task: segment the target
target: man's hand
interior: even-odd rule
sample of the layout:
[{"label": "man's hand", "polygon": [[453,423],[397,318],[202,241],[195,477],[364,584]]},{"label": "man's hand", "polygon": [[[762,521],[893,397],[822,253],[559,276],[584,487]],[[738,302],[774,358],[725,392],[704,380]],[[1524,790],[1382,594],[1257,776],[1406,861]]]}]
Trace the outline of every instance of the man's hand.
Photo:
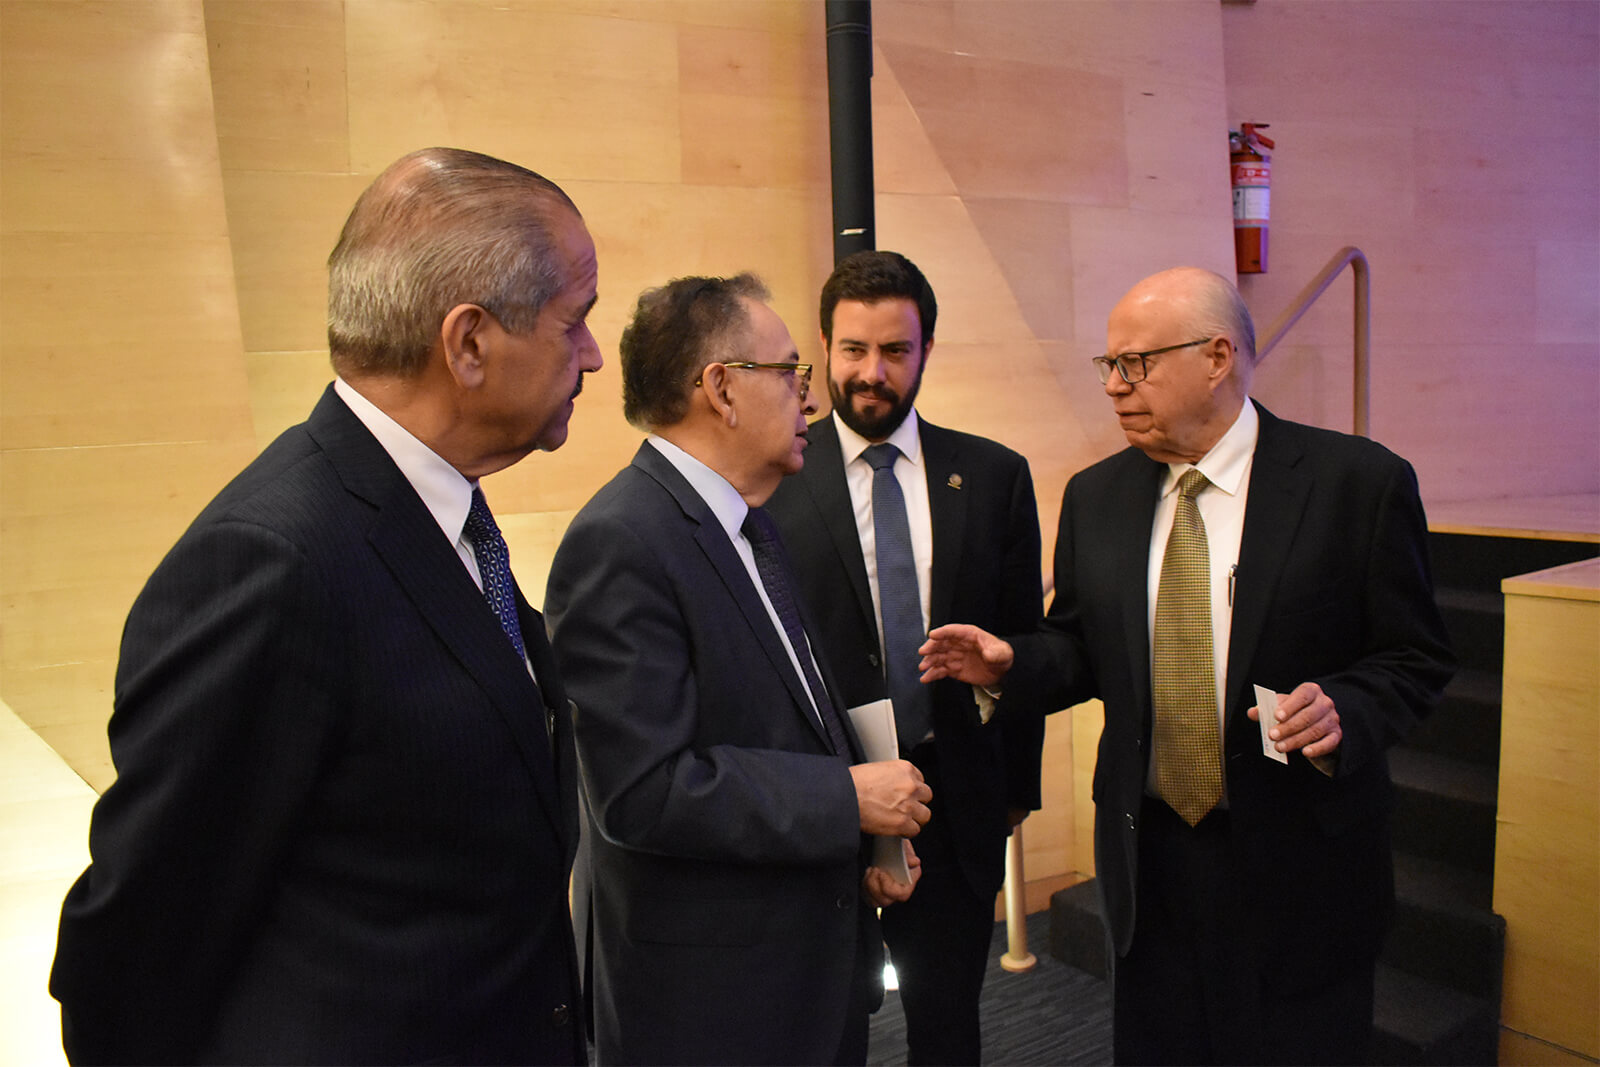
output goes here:
[{"label": "man's hand", "polygon": [[870,835],[908,837],[915,836],[932,815],[928,806],[933,794],[919,769],[907,760],[887,760],[850,766],[857,796],[861,831]]},{"label": "man's hand", "polygon": [[[1269,735],[1279,752],[1299,750],[1308,758],[1330,756],[1337,752],[1342,738],[1339,715],[1331,698],[1325,694],[1317,683],[1305,682],[1288,694],[1281,695],[1274,713],[1277,725],[1270,728]],[[1253,707],[1246,713],[1254,721],[1260,721],[1261,708]]]},{"label": "man's hand", "polygon": [[967,624],[948,624],[931,630],[928,641],[920,647],[922,682],[926,683],[946,678],[954,678],[966,683],[987,688],[995,688],[1010,669],[1014,659],[1014,651],[1008,643],[975,626]]},{"label": "man's hand", "polygon": [[911,880],[910,884],[901,883],[881,867],[869,867],[864,876],[862,886],[874,905],[880,908],[908,900],[921,876],[921,860],[915,853],[909,840],[902,838],[901,843],[904,850]]}]

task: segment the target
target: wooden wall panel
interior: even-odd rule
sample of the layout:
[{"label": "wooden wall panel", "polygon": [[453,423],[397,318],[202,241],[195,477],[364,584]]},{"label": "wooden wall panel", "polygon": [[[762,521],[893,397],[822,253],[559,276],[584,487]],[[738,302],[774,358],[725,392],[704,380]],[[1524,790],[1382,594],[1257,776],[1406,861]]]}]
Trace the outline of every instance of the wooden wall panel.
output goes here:
[{"label": "wooden wall panel", "polygon": [[[1474,3],[1260,0],[1252,5],[1224,5],[1229,121],[1269,122],[1275,140],[1269,273],[1240,281],[1258,322],[1271,322],[1330,257],[1346,244],[1364,249],[1372,272],[1373,436],[1414,461],[1427,503],[1600,491],[1600,103],[1600,7],[1549,0]],[[1342,281],[1263,366],[1255,392],[1279,414],[1348,430],[1351,408],[1349,287]],[[1542,444],[1537,464],[1517,445],[1530,439]]]},{"label": "wooden wall panel", "polygon": [[97,788],[112,779],[104,734],[112,667],[124,614],[147,573],[199,508],[254,452],[211,101],[203,16],[198,0],[129,3],[0,3],[0,163],[6,193],[0,213],[0,370],[6,383],[0,410],[0,692]]}]

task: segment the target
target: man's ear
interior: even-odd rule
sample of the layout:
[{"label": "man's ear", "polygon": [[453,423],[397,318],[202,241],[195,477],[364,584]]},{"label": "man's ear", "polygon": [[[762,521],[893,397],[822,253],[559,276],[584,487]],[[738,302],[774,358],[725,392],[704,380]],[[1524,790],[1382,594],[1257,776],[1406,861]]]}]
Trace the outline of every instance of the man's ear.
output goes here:
[{"label": "man's ear", "polygon": [[1231,376],[1238,358],[1237,350],[1229,338],[1220,336],[1213,340],[1206,354],[1211,363],[1209,375],[1212,381],[1218,383]]},{"label": "man's ear", "polygon": [[489,340],[498,323],[487,310],[476,304],[460,304],[451,309],[445,316],[439,331],[447,368],[460,387],[474,390],[482,386],[486,370]]},{"label": "man's ear", "polygon": [[725,366],[720,363],[710,363],[703,368],[698,388],[713,409],[730,429],[737,426],[737,417],[734,401],[728,388],[731,379]]}]

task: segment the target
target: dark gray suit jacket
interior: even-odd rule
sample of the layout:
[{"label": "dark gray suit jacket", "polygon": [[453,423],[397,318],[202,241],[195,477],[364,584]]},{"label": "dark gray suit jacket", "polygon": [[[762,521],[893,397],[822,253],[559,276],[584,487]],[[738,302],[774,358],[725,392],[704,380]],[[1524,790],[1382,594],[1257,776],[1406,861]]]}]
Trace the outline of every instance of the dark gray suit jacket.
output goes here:
[{"label": "dark gray suit jacket", "polygon": [[[1260,423],[1240,548],[1227,671],[1224,766],[1239,890],[1257,923],[1249,933],[1260,961],[1283,994],[1312,986],[1344,962],[1371,962],[1393,909],[1393,881],[1388,826],[1393,801],[1385,751],[1434,706],[1455,665],[1432,591],[1423,510],[1410,464],[1370,440],[1278,420],[1258,404]],[[1152,709],[1147,611],[1147,562],[1159,485],[1166,468],[1131,447],[1077,474],[1064,493],[1055,558],[1055,597],[1041,633],[1015,638],[1016,662],[1005,684],[1038,692],[1053,707],[1099,697],[1106,705],[1094,778],[1096,874],[1116,952],[1127,953],[1137,921],[1137,826],[1146,776]],[[1306,680],[1318,682],[1335,703],[1344,733],[1335,776],[1327,777],[1296,752],[1285,766],[1262,756],[1258,725],[1247,717],[1255,683],[1285,694]]]},{"label": "dark gray suit jacket", "polygon": [[[576,965],[565,892],[577,831],[568,707],[538,616],[519,598],[521,622],[539,691],[446,537],[392,459],[330,388],[306,423],[286,431],[204,510],[154,573],[128,615],[109,736],[120,776],[96,806],[91,831],[93,862],[66,898],[50,991],[62,1002],[65,1046],[74,1062],[583,1063]],[[555,759],[545,727],[555,720]]]},{"label": "dark gray suit jacket", "polygon": [[862,839],[849,761],[832,753],[764,607],[726,532],[694,489],[656,448],[644,443],[631,464],[596,494],[571,523],[553,563],[546,601],[555,652],[578,709],[575,726],[588,822],[574,901],[587,951],[597,1051],[601,1063],[828,1063],[835,1057],[849,1006],[863,1011],[881,997],[881,948],[873,915],[860,892]]},{"label": "dark gray suit jacket", "polygon": [[[1028,463],[1020,454],[984,438],[939,427],[919,419],[919,431],[928,481],[933,544],[929,623],[969,622],[999,634],[1033,630],[1042,614],[1038,515]],[[886,696],[877,620],[843,465],[837,426],[831,416],[812,423],[804,469],[780,485],[767,507],[782,531],[809,604],[821,623],[821,641],[848,705],[854,706]],[[1007,808],[1034,810],[1040,806],[1040,758],[1046,709],[1003,698],[989,724],[981,723],[971,686],[947,679],[933,684],[932,708],[943,817],[950,820],[961,869],[976,896],[992,898],[1003,882]]]}]

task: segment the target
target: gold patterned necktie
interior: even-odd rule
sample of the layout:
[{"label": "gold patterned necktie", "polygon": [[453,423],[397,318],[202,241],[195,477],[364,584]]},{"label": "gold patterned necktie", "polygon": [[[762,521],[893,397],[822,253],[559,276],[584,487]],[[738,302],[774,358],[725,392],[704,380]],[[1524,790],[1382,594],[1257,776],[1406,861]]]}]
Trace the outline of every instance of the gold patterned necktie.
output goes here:
[{"label": "gold patterned necktie", "polygon": [[1195,497],[1209,482],[1198,469],[1190,469],[1181,477],[1176,511],[1161,570],[1155,618],[1152,668],[1157,794],[1193,827],[1215,806],[1222,794],[1221,750],[1216,695],[1211,618],[1209,557],[1205,530]]}]

